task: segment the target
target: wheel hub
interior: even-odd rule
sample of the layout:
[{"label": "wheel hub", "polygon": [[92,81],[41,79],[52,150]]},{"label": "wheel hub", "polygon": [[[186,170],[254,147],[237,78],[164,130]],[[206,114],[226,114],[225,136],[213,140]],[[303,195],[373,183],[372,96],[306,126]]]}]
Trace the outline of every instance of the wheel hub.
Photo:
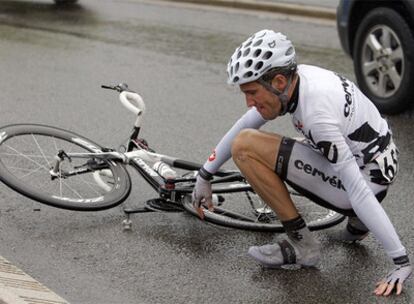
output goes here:
[{"label": "wheel hub", "polygon": [[381,48],[380,55],[376,59],[378,70],[384,73],[394,66],[394,64],[390,58],[390,51],[389,51],[382,49]]},{"label": "wheel hub", "polygon": [[371,92],[378,96],[383,98],[393,95],[400,85],[402,80],[402,76],[404,72],[404,60],[401,49],[402,47],[400,40],[393,30],[387,26],[383,25],[379,25],[371,29],[366,37],[363,47],[361,62],[363,66],[365,80],[369,87]]}]

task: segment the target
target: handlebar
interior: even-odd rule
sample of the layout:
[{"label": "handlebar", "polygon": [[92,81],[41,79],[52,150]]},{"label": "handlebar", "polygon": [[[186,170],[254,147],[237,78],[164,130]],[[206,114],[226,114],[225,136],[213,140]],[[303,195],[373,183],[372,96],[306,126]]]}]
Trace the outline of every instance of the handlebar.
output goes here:
[{"label": "handlebar", "polygon": [[126,83],[122,83],[116,86],[101,85],[101,88],[114,90],[120,93],[119,98],[121,102],[126,108],[137,116],[134,126],[140,128],[141,126],[143,115],[145,112],[145,104],[142,98],[138,93],[131,91]]},{"label": "handlebar", "polygon": [[121,93],[121,92],[126,91],[130,91],[127,84],[125,83],[121,83],[116,86],[102,85],[101,84],[101,88],[115,90]]}]

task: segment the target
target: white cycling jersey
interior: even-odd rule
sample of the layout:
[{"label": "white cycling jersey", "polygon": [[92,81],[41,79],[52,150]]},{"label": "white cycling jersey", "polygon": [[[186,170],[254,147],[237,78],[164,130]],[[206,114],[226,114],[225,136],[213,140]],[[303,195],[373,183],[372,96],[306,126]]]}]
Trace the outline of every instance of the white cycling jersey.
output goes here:
[{"label": "white cycling jersey", "polygon": [[[363,175],[365,166],[370,168],[373,161],[377,164],[370,177],[372,181],[385,186],[393,181],[397,170],[397,149],[384,153],[392,143],[391,135],[387,122],[380,115],[375,107],[351,81],[331,71],[308,65],[298,65],[299,80],[299,94],[297,102],[291,112],[292,120],[295,129],[305,137],[308,145],[328,160],[337,174],[339,184],[346,191],[350,206],[361,220],[383,245],[389,257],[396,258],[407,254],[392,224]],[[247,111],[226,134],[216,147],[213,153],[204,165],[204,169],[211,173],[215,173],[221,165],[231,157],[231,144],[233,140],[242,129],[249,128],[257,129],[267,122],[254,107]],[[380,171],[381,179],[376,178],[380,175],[376,171]]]}]

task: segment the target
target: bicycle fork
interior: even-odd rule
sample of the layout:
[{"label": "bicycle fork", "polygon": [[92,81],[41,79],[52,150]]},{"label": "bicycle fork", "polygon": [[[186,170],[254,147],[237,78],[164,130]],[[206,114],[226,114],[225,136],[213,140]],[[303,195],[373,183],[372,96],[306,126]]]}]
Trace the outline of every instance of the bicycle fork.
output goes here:
[{"label": "bicycle fork", "polygon": [[51,175],[51,180],[53,180],[57,178],[61,178],[62,176],[60,173],[60,165],[63,160],[64,160],[65,156],[69,161],[70,162],[72,161],[70,157],[62,150],[59,150],[58,154],[55,157],[55,163],[54,165],[49,172]]}]

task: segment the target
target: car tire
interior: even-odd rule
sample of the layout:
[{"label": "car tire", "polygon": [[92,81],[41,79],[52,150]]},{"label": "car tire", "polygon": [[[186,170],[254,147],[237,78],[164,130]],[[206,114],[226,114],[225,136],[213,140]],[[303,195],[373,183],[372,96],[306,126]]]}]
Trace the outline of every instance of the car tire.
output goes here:
[{"label": "car tire", "polygon": [[[413,104],[414,92],[412,85],[414,82],[414,51],[414,38],[409,26],[402,16],[390,8],[381,7],[373,10],[364,18],[357,30],[354,42],[353,54],[354,68],[358,85],[364,93],[377,107],[381,113],[388,114],[396,114],[401,112]],[[388,34],[390,38],[388,45],[382,38]],[[377,38],[368,43],[367,37],[373,37]],[[399,46],[402,52],[397,51]]]}]

